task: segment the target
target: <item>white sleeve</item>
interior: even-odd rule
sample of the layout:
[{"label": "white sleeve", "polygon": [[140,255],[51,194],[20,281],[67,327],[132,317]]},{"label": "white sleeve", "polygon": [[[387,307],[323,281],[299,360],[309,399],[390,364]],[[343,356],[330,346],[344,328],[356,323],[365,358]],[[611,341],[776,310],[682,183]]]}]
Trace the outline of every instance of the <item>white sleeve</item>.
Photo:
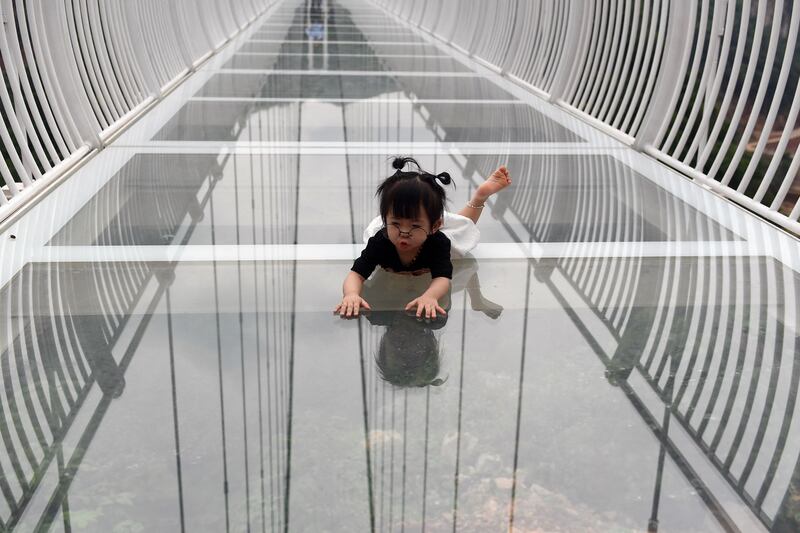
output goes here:
[{"label": "white sleeve", "polygon": [[382,217],[378,216],[373,219],[365,229],[362,236],[363,243],[367,243],[369,239],[375,235],[383,226]]},{"label": "white sleeve", "polygon": [[463,256],[476,247],[480,240],[480,232],[474,222],[468,218],[461,215],[445,211],[443,219],[443,225],[441,231],[448,237],[451,242],[451,255],[459,256]]}]

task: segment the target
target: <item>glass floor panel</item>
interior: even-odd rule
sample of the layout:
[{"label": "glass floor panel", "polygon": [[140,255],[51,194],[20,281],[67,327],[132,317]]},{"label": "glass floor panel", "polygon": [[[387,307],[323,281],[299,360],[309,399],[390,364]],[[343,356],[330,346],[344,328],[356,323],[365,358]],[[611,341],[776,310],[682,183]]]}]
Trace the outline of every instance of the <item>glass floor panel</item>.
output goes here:
[{"label": "glass floor panel", "polygon": [[[409,30],[397,25],[395,22],[367,22],[358,24],[353,23],[331,24],[325,24],[324,27],[329,31],[334,31],[355,32],[359,33],[381,35],[385,34],[411,32]],[[264,31],[289,31],[297,33],[304,33],[309,26],[300,22],[286,21],[281,22],[267,22],[258,29],[256,33]]]},{"label": "glass floor panel", "polygon": [[177,112],[152,139],[163,141],[178,141],[263,142],[309,140],[389,142],[389,141],[442,142],[581,142],[581,137],[525,104],[442,103],[382,102],[376,99],[349,103],[308,102],[208,101],[190,101]]},{"label": "glass floor panel", "polygon": [[[797,356],[781,359],[772,341],[752,340],[736,326],[743,313],[760,329],[777,333],[782,349],[797,350],[797,324],[783,322],[788,295],[777,289],[732,298],[741,280],[779,279],[797,303],[798,275],[770,260],[755,257],[729,260],[596,258],[583,260],[458,262],[446,318],[420,323],[400,310],[421,280],[376,275],[363,293],[375,303],[372,313],[346,322],[329,314],[347,263],[236,262],[150,263],[137,261],[30,264],[0,292],[0,303],[8,314],[1,380],[15,401],[3,404],[11,446],[3,459],[8,504],[17,503],[22,485],[33,483],[31,507],[42,511],[15,517],[23,530],[63,522],[105,532],[131,520],[146,530],[254,529],[321,530],[333,522],[350,531],[409,528],[501,530],[511,521],[520,528],[580,530],[640,530],[655,515],[664,531],[713,531],[737,524],[717,498],[765,496],[754,508],[773,522],[795,524],[781,498],[797,482],[770,467],[774,460],[796,464],[797,452],[777,427],[758,435],[757,427],[770,417],[786,421],[798,385]],[[582,279],[610,272],[612,290],[601,298]],[[673,316],[666,354],[659,346],[665,316]],[[696,332],[719,340],[697,351]],[[328,501],[333,485],[339,495],[336,506],[307,504]],[[665,410],[660,398],[669,398],[675,409]],[[623,291],[632,276],[636,288]]]},{"label": "glass floor panel", "polygon": [[395,57],[389,56],[313,54],[247,54],[243,53],[234,55],[222,68],[229,69],[276,70],[332,70],[377,71],[430,72],[473,72],[467,66],[451,58],[444,56],[407,56]]},{"label": "glass floor panel", "polygon": [[404,94],[422,100],[436,99],[501,100],[516,100],[515,97],[489,80],[475,76],[444,77],[403,75],[395,77],[390,75],[344,75],[321,73],[294,74],[290,73],[216,73],[195,96],[245,98],[305,98],[328,99],[334,98],[367,99],[390,95]]},{"label": "glass floor panel", "polygon": [[278,40],[280,41],[316,43],[327,41],[333,43],[341,41],[352,41],[367,42],[371,41],[382,42],[394,42],[411,43],[416,42],[425,43],[426,41],[420,37],[412,33],[397,33],[389,34],[375,33],[369,36],[361,32],[329,31],[324,37],[321,35],[312,40],[306,32],[261,32],[253,34],[249,42],[272,41]]},{"label": "glass floor panel", "polygon": [[[51,245],[167,245],[330,244],[361,243],[363,231],[378,211],[374,191],[382,179],[392,173],[385,156],[290,155],[142,154],[134,156],[51,240]],[[437,172],[447,170],[456,181],[447,190],[451,211],[458,211],[468,199],[471,192],[502,161],[511,169],[514,181],[508,192],[489,205],[479,223],[482,241],[502,243],[732,241],[739,237],[610,156],[570,155],[467,155],[465,165],[445,155],[420,157],[419,162]]]},{"label": "glass floor panel", "polygon": [[348,15],[333,14],[325,17],[320,17],[312,16],[307,20],[305,14],[300,13],[298,14],[276,14],[269,18],[269,23],[274,24],[278,24],[282,23],[289,24],[304,24],[305,19],[311,23],[320,23],[332,26],[343,25],[378,24],[378,25],[395,26],[399,23],[394,18],[382,15],[371,15],[369,16],[359,15],[355,18]]},{"label": "glass floor panel", "polygon": [[[411,31],[405,30],[399,30],[392,32],[376,31],[366,31],[357,29],[337,28],[327,28],[326,40],[348,41],[352,40],[357,41],[362,41],[367,40],[389,42],[408,42],[425,41],[420,37]],[[309,40],[310,31],[303,29],[287,29],[281,30],[264,30],[256,32],[251,35],[251,40],[294,40],[302,41]]]},{"label": "glass floor panel", "polygon": [[[358,23],[352,22],[335,24],[331,22],[322,21],[322,26],[330,31],[336,31],[340,30],[349,31],[371,31],[378,28],[387,33],[413,33],[414,29],[398,23],[395,21],[385,22],[362,22]],[[291,28],[296,31],[304,31],[309,25],[300,20],[294,23],[280,22],[276,22],[272,18],[268,18],[265,22],[258,27],[254,32],[269,31],[282,28]]]},{"label": "glass floor panel", "polygon": [[[521,94],[511,103],[502,78],[476,66],[473,77],[445,75],[464,71],[451,48],[419,43],[415,31],[362,0],[287,0],[251,27],[110,144],[0,227],[0,531],[564,531],[800,531],[800,272],[797,241],[654,161],[594,131],[560,108]],[[404,307],[430,285],[430,275],[402,276],[378,270],[362,291],[372,310],[347,321],[332,314],[368,223],[377,213],[375,190],[397,152],[417,157],[423,168],[451,173],[448,210],[457,211],[498,164],[508,165],[514,184],[488,201],[478,223],[482,241],[470,255],[455,258],[451,289],[441,302],[447,313],[430,322],[406,315]],[[365,75],[214,72],[219,68],[376,71]],[[324,23],[330,35],[353,44],[284,42],[317,31]],[[426,72],[427,76],[386,75],[389,71]],[[247,41],[275,35],[277,43]]]},{"label": "glass floor panel", "polygon": [[243,44],[237,51],[251,53],[315,53],[344,54],[379,55],[383,54],[406,55],[441,55],[440,50],[435,46],[423,43],[415,44],[394,43],[382,44],[375,42],[369,42],[353,44],[345,44],[314,42],[256,42],[252,41]]}]

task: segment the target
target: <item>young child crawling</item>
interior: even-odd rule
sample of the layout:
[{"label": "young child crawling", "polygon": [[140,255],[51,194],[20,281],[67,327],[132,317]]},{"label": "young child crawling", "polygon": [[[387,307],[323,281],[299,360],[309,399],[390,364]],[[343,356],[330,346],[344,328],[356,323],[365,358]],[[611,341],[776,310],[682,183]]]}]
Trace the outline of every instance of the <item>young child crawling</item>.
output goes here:
[{"label": "young child crawling", "polygon": [[470,201],[455,215],[444,211],[446,196],[443,186],[451,183],[450,175],[445,172],[435,175],[423,171],[413,157],[394,158],[392,165],[397,171],[381,183],[377,190],[380,214],[365,230],[365,236],[369,236],[365,249],[355,261],[343,284],[343,298],[333,311],[343,317],[357,316],[361,308],[370,309],[369,303],[361,297],[362,285],[378,265],[389,271],[414,275],[430,272],[432,280],[425,292],[407,304],[406,310],[416,309],[416,317],[434,318],[446,312],[439,304],[439,300],[449,291],[453,268],[451,261],[451,243],[462,254],[477,245],[479,233],[475,227],[485,203],[489,197],[512,183],[506,166],[501,166],[477,188]]}]

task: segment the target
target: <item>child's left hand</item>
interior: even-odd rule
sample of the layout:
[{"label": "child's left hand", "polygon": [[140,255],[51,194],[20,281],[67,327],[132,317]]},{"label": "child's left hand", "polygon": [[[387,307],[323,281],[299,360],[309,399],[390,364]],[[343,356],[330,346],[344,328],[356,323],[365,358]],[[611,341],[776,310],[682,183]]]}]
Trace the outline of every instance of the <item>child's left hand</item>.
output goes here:
[{"label": "child's left hand", "polygon": [[423,295],[413,300],[406,305],[405,309],[406,311],[411,310],[416,306],[416,315],[418,318],[423,316],[423,312],[425,318],[437,318],[437,311],[442,315],[447,315],[446,311],[439,305],[437,299],[423,294]]}]

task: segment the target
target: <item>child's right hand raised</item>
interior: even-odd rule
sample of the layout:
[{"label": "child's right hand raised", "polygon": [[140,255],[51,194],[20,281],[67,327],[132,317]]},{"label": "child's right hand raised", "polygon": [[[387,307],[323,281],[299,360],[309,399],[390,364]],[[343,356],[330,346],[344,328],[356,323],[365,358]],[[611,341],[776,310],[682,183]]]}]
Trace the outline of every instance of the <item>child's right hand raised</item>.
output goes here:
[{"label": "child's right hand raised", "polygon": [[334,310],[334,314],[338,314],[343,318],[357,317],[361,307],[371,311],[369,304],[358,294],[348,294],[343,297],[342,301]]}]

